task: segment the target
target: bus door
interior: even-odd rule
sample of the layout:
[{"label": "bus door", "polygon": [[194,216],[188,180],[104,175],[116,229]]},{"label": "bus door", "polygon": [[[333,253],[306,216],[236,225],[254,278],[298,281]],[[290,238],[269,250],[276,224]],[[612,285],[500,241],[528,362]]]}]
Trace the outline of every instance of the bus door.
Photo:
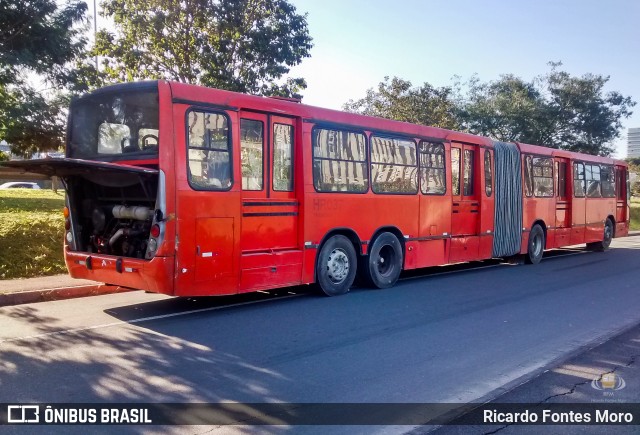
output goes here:
[{"label": "bus door", "polygon": [[173,109],[176,144],[176,209],[177,227],[176,242],[177,267],[175,281],[175,295],[219,295],[236,293],[238,284],[238,251],[240,198],[236,187],[238,171],[233,161],[235,153],[233,144],[237,119],[236,112],[188,106],[184,104],[174,104]]},{"label": "bus door", "polygon": [[626,190],[627,188],[626,179],[627,175],[624,167],[620,166],[615,166],[616,206],[616,234],[619,234],[618,229],[624,229],[625,223],[628,219],[627,194]]},{"label": "bus door", "polygon": [[451,244],[449,262],[457,262],[473,260],[478,258],[479,248],[479,240],[478,231],[480,219],[479,184],[475,181],[479,180],[477,175],[479,166],[478,160],[479,150],[477,146],[457,143],[452,143],[451,148],[452,210],[451,227]]},{"label": "bus door", "polygon": [[569,159],[555,157],[555,190],[556,194],[555,211],[555,247],[567,246],[570,244],[571,234],[571,205],[572,195],[569,189],[570,185],[568,178],[570,174],[569,168],[571,163]]},{"label": "bus door", "polygon": [[572,169],[572,184],[571,217],[571,228],[570,244],[580,244],[585,242],[586,216],[586,189],[585,166],[583,162],[573,162]]},{"label": "bus door", "polygon": [[294,119],[275,115],[243,111],[239,113],[240,125],[240,161],[242,180],[242,215],[240,245],[241,253],[240,292],[271,288],[301,283],[302,252],[299,248],[298,235],[298,214],[299,206],[294,188],[294,144],[297,139]]}]

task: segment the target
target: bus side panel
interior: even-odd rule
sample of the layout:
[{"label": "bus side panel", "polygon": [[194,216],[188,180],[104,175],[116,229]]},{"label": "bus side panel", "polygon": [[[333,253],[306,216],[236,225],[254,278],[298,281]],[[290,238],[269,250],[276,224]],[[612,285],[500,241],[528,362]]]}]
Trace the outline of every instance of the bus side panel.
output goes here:
[{"label": "bus side panel", "polygon": [[[186,139],[187,135],[186,117],[189,106],[185,104],[174,104],[174,120],[176,167],[176,202],[177,238],[175,296],[224,295],[237,293],[240,273],[239,266],[239,254],[241,199],[241,177],[239,164],[232,164],[233,183],[230,191],[216,190],[195,190],[189,183],[187,166],[193,163],[188,160]],[[239,130],[237,112],[212,109],[212,112],[226,114],[230,123],[230,131],[232,140],[231,151],[231,161],[235,163],[239,148]],[[193,109],[206,112],[210,109]]]},{"label": "bus side panel", "polygon": [[585,243],[600,241],[603,239],[605,221],[608,215],[613,213],[609,211],[614,208],[609,206],[610,201],[606,198],[588,198],[586,201],[586,213],[585,218],[586,222],[585,233]]},{"label": "bus side panel", "polygon": [[[419,231],[418,237],[422,240],[418,243],[416,258],[416,263],[415,267],[426,267],[440,265],[447,263],[449,254],[446,248],[448,244],[446,241],[451,233],[451,191],[450,180],[447,180],[447,193],[444,195],[424,195],[420,192]],[[450,170],[446,169],[447,177],[450,178]]]}]

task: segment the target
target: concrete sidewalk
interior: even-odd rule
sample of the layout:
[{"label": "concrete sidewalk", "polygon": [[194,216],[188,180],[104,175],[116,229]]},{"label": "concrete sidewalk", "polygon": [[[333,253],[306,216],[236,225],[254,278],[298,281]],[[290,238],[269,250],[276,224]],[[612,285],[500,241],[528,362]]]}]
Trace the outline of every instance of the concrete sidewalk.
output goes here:
[{"label": "concrete sidewalk", "polygon": [[7,280],[0,280],[0,306],[16,305],[30,303],[73,298],[105,294],[132,291],[133,289],[109,285],[93,281],[72,278],[67,274],[42,277]]}]

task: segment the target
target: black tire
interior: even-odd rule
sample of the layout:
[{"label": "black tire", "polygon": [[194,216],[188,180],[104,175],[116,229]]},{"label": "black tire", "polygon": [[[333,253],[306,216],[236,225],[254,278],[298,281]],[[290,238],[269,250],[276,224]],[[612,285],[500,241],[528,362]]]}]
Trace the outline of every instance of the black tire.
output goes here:
[{"label": "black tire", "polygon": [[528,248],[527,254],[525,256],[525,262],[528,264],[538,264],[542,260],[545,244],[545,237],[543,229],[540,225],[536,224],[533,227],[529,235]]},{"label": "black tire", "polygon": [[328,296],[335,296],[347,293],[353,284],[357,270],[357,257],[356,252],[350,240],[346,237],[342,235],[335,235],[325,242],[318,256],[316,268],[316,275],[319,286],[323,293]]},{"label": "black tire", "polygon": [[609,248],[614,234],[614,225],[612,221],[608,218],[605,223],[603,234],[603,240],[599,242],[587,243],[587,248],[591,250],[599,252],[603,252]]},{"label": "black tire", "polygon": [[366,271],[365,269],[366,280],[369,284],[381,289],[392,287],[397,281],[401,272],[403,264],[403,251],[401,243],[395,235],[388,232],[384,232],[377,237],[371,246],[369,252]]}]

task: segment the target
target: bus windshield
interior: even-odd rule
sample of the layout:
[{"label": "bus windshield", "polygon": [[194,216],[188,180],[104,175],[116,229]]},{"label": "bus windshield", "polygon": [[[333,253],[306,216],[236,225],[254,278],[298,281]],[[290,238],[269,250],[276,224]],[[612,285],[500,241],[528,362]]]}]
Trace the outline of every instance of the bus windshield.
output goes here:
[{"label": "bus windshield", "polygon": [[110,161],[155,158],[158,154],[159,113],[158,104],[158,90],[148,87],[144,90],[130,89],[123,90],[121,86],[117,91],[102,91],[84,96],[71,103],[70,114],[69,142],[67,146],[67,157],[73,158]]}]

